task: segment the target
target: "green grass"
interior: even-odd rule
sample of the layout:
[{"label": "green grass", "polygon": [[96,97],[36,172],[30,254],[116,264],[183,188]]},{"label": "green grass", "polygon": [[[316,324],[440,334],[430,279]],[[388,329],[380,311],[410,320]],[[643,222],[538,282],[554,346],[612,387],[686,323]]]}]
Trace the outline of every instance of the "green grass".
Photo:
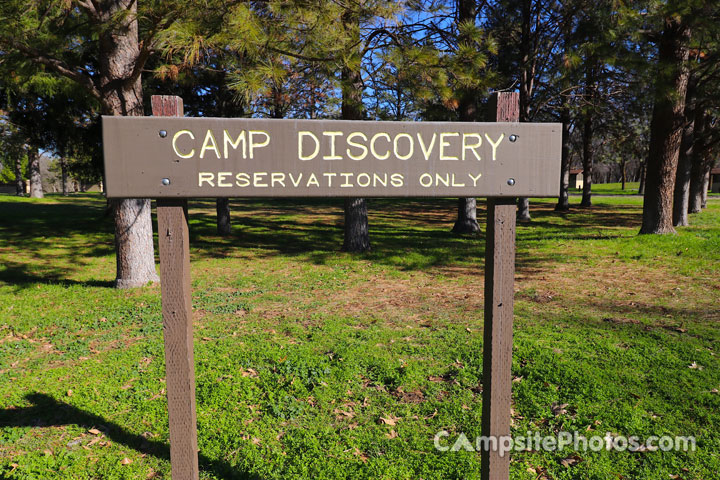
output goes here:
[{"label": "green grass", "polygon": [[[370,200],[372,252],[358,257],[341,253],[341,200],[259,200],[233,199],[233,237],[216,237],[212,201],[191,201],[191,243],[199,445],[203,478],[314,479],[363,478],[406,479],[479,478],[479,453],[436,451],[433,435],[445,429],[453,441],[461,431],[471,439],[481,432],[483,238],[451,235],[454,200]],[[514,435],[578,430],[587,435],[696,435],[696,452],[580,452],[569,467],[562,463],[575,453],[532,450],[512,454],[512,479],[711,479],[720,471],[720,394],[719,326],[720,202],[711,199],[707,211],[691,216],[691,225],[670,236],[638,236],[642,206],[639,197],[595,198],[593,208],[558,215],[551,200],[532,202],[533,223],[518,227],[513,374]],[[33,200],[0,196],[0,479],[118,479],[169,478],[170,472],[159,286],[121,292],[111,288],[114,266],[112,229],[100,197],[87,195]]]},{"label": "green grass", "polygon": [[[593,194],[602,195],[637,195],[639,186],[639,182],[627,182],[624,190],[621,183],[606,183],[600,184],[596,183],[592,185],[591,189]],[[581,189],[576,191],[581,193]]]}]

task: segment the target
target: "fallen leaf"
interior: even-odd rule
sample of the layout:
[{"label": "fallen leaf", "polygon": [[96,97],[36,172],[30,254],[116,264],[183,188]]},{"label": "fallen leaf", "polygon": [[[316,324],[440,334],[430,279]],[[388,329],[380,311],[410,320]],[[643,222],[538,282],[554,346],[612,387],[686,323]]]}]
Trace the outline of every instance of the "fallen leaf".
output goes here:
[{"label": "fallen leaf", "polygon": [[122,466],[123,465],[128,465],[132,463],[133,461],[130,459],[126,457],[121,461]]},{"label": "fallen leaf", "polygon": [[562,415],[567,413],[566,407],[569,405],[567,403],[563,404],[559,404],[555,402],[553,402],[551,406],[551,410],[554,416],[557,416]]},{"label": "fallen leaf", "polygon": [[386,437],[390,439],[398,438],[396,437],[398,436],[394,429],[393,428],[389,433],[386,434]]},{"label": "fallen leaf", "polygon": [[720,392],[717,388],[713,388],[710,392],[716,394],[720,393]]},{"label": "fallen leaf", "polygon": [[560,463],[565,467],[568,468],[577,464],[581,462],[582,458],[576,455],[573,455],[562,459]]},{"label": "fallen leaf", "polygon": [[73,395],[73,391],[69,389],[67,392],[67,396],[71,396]]},{"label": "fallen leaf", "polygon": [[400,418],[396,417],[392,415],[388,415],[387,417],[380,417],[380,422],[387,425],[394,426],[395,426],[400,419]]},{"label": "fallen leaf", "polygon": [[95,428],[92,428],[88,430],[88,432],[94,435],[100,435],[102,432],[99,430]]}]

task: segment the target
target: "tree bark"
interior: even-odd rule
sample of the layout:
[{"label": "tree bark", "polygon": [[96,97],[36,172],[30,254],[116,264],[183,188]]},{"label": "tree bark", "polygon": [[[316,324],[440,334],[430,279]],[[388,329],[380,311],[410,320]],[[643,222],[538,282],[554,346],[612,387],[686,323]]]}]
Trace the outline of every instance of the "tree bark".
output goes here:
[{"label": "tree bark", "polygon": [[[105,5],[101,14],[105,22],[119,15],[124,19],[117,28],[103,31],[99,39],[99,75],[100,89],[103,93],[102,108],[104,114],[120,116],[143,116],[142,89],[140,75],[133,74],[140,55],[138,35],[137,3],[132,0],[114,0]],[[114,199],[115,240],[117,261],[117,268],[115,284],[117,288],[130,288],[139,287],[159,280],[155,266],[155,262],[151,216],[151,203],[149,199]]]},{"label": "tree bark", "polygon": [[369,239],[368,225],[367,206],[365,199],[361,198],[346,198],[344,204],[345,221],[343,251],[355,253],[369,251],[371,247]]},{"label": "tree bark", "polygon": [[475,233],[481,231],[477,221],[476,202],[476,198],[458,198],[458,217],[453,227],[452,231],[456,233]]},{"label": "tree bark", "polygon": [[[475,233],[480,231],[480,227],[477,222],[476,207],[476,198],[458,198],[457,218],[452,230],[454,233]],[[459,91],[459,120],[462,122],[468,122],[475,121],[477,115],[475,102],[476,98],[476,92],[466,89]],[[476,2],[473,0],[458,0],[458,23],[474,22],[476,18]],[[459,42],[468,42],[468,39],[460,38]]]},{"label": "tree bark", "polygon": [[67,163],[65,159],[61,157],[60,162],[61,172],[62,194],[64,196],[68,196],[69,194],[68,182],[69,182],[67,167]]},{"label": "tree bark", "polygon": [[673,226],[689,226],[688,215],[690,176],[693,160],[693,150],[695,142],[695,126],[697,121],[702,122],[702,115],[696,115],[694,96],[695,89],[692,77],[689,81],[684,112],[685,122],[682,137],[678,163],[676,174],[675,185],[673,197]]},{"label": "tree bark", "polygon": [[40,156],[37,147],[31,147],[27,150],[28,160],[28,173],[30,180],[30,198],[42,198],[44,197],[40,167]]},{"label": "tree bark", "polygon": [[646,168],[646,162],[641,162],[639,176],[639,180],[638,195],[644,195],[645,191]]},{"label": "tree bark", "polygon": [[570,147],[569,143],[570,129],[570,121],[568,109],[564,106],[566,103],[563,96],[563,104],[561,108],[562,136],[561,164],[560,181],[560,189],[557,204],[554,211],[570,211],[569,196],[570,162]]},{"label": "tree bark", "polygon": [[[363,120],[363,109],[362,96],[364,87],[361,72],[361,58],[359,33],[357,33],[358,45],[354,47],[349,59],[343,66],[341,73],[341,87],[342,97],[341,114],[343,120]],[[347,252],[358,253],[370,250],[370,245],[367,210],[367,204],[365,198],[346,198],[344,204],[344,235],[343,250]],[[343,15],[343,24],[347,30],[355,32],[358,26],[359,21],[356,13],[348,9]]]},{"label": "tree bark", "polygon": [[659,45],[658,58],[659,67],[656,83],[656,90],[650,130],[650,144],[648,157],[641,234],[658,234],[675,233],[672,220],[674,183],[683,131],[685,99],[689,74],[686,63],[689,55],[688,45],[690,37],[690,29],[679,17],[666,18]]},{"label": "tree bark", "polygon": [[15,178],[16,194],[18,196],[25,196],[25,182],[23,177],[22,168],[22,161],[20,157],[21,156],[17,156],[15,160],[14,169]]},{"label": "tree bark", "polygon": [[688,213],[698,213],[702,210],[703,190],[705,187],[705,174],[706,170],[705,166],[709,152],[700,148],[696,145],[694,150],[690,176],[689,198],[688,207]]},{"label": "tree bark", "polygon": [[229,203],[229,198],[216,198],[217,229],[219,235],[223,236],[227,236],[231,235],[231,221]]},{"label": "tree bark", "polygon": [[702,188],[701,201],[701,209],[707,208],[707,198],[710,179],[711,163],[710,163],[706,170],[705,174],[703,178]]},{"label": "tree bark", "polygon": [[516,220],[522,222],[527,222],[531,221],[531,217],[529,209],[529,197],[519,197],[517,201],[517,209]]}]

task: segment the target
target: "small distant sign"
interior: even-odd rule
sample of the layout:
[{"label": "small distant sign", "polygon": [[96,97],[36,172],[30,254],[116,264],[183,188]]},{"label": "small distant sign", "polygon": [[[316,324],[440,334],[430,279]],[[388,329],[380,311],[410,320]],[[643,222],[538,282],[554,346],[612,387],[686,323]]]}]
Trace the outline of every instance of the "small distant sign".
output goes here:
[{"label": "small distant sign", "polygon": [[440,196],[511,197],[523,196],[550,197],[558,195],[561,148],[561,124],[548,123],[375,122],[330,120],[298,120],[103,116],[103,135],[107,196],[149,198],[178,197],[436,197]]}]

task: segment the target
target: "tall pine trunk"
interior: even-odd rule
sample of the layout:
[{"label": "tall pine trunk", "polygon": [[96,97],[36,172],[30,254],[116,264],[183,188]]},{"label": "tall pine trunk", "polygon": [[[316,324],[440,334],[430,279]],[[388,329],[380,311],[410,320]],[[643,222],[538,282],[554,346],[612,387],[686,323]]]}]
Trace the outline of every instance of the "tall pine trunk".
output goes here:
[{"label": "tall pine trunk", "polygon": [[60,162],[61,170],[62,196],[69,196],[69,179],[68,174],[67,163],[65,159],[61,157]]},{"label": "tall pine trunk", "polygon": [[567,102],[563,96],[561,107],[562,137],[561,163],[560,182],[560,189],[557,204],[555,208],[556,211],[570,211],[569,196],[570,166],[570,147],[569,143],[570,131],[570,115],[567,106]]},{"label": "tall pine trunk", "polygon": [[23,177],[22,168],[22,159],[18,155],[15,160],[14,167],[16,194],[18,196],[25,196],[25,182]]},{"label": "tall pine trunk", "polygon": [[646,177],[646,191],[644,197],[642,226],[640,234],[658,234],[675,233],[672,218],[675,177],[683,131],[685,99],[689,74],[686,63],[689,55],[688,45],[690,37],[690,28],[678,17],[668,17],[665,22],[659,45],[658,58],[659,67],[657,77],[653,112],[650,128],[650,141]]},{"label": "tall pine trunk", "polygon": [[[476,198],[458,198],[457,218],[452,230],[454,233],[475,233],[480,231],[480,227],[477,222],[476,205]],[[470,122],[476,120],[476,108],[475,104],[477,92],[468,89],[464,89],[459,92],[459,120],[463,122]],[[473,0],[458,0],[458,23],[475,22],[476,16],[476,2]],[[467,43],[469,39],[461,37],[458,43]]]},{"label": "tall pine trunk", "polygon": [[694,83],[691,77],[688,87],[686,97],[686,102],[684,111],[685,121],[682,137],[678,163],[676,174],[675,185],[673,197],[673,226],[685,226],[689,225],[688,216],[690,177],[693,160],[693,150],[695,142],[695,131],[696,121],[702,122],[702,115],[696,115],[694,95],[695,90]]},{"label": "tall pine trunk", "polygon": [[[521,42],[520,46],[521,52],[521,75],[519,93],[519,105],[520,111],[519,122],[530,122],[530,104],[534,87],[534,59],[532,55],[531,32],[532,0],[522,0],[521,11]],[[517,206],[516,221],[527,222],[531,221],[531,217],[529,209],[529,198],[520,196],[517,200]]]},{"label": "tall pine trunk", "polygon": [[[363,84],[361,73],[361,55],[359,37],[359,21],[356,12],[349,10],[343,15],[343,25],[358,41],[342,69],[341,76],[341,86],[342,96],[341,115],[343,120],[361,120],[363,116],[363,106],[362,102]],[[370,250],[369,228],[368,221],[367,204],[365,198],[346,198],[344,204],[344,239],[342,249],[347,252],[358,253]]]},{"label": "tall pine trunk", "polygon": [[595,59],[591,58],[587,67],[585,75],[585,98],[588,105],[585,109],[583,123],[582,141],[583,167],[583,188],[582,199],[580,205],[582,207],[590,207],[592,204],[592,193],[594,154],[593,146],[594,128],[593,114],[594,116],[594,108],[597,98],[597,64]]},{"label": "tall pine trunk", "polygon": [[40,157],[37,147],[31,147],[27,150],[28,160],[28,173],[30,181],[29,183],[30,187],[30,198],[42,198],[44,197],[40,167]]},{"label": "tall pine trunk", "polygon": [[[133,70],[139,55],[137,4],[134,0],[114,0],[105,5],[103,13],[108,20],[120,16],[122,24],[115,29],[103,31],[99,40],[99,70],[103,112],[105,115],[126,116],[143,116],[143,111],[141,79],[139,75],[133,75]],[[117,288],[131,288],[145,285],[150,282],[160,281],[155,266],[152,223],[151,218],[151,203],[149,199],[113,199],[115,230],[116,260],[116,277],[115,284]]]},{"label": "tall pine trunk", "polygon": [[646,162],[641,162],[639,174],[639,178],[638,195],[644,195],[645,191],[646,168]]},{"label": "tall pine trunk", "polygon": [[705,174],[703,178],[701,198],[701,209],[707,208],[707,198],[710,181],[710,175],[711,171],[712,163],[708,163]]},{"label": "tall pine trunk", "polygon": [[218,197],[216,201],[217,229],[218,234],[222,236],[227,236],[231,235],[231,221],[229,203],[229,198]]},{"label": "tall pine trunk", "polygon": [[691,169],[688,208],[688,213],[699,213],[703,207],[703,189],[706,188],[705,180],[706,164],[711,153],[697,146],[696,145],[693,154],[693,159]]}]

